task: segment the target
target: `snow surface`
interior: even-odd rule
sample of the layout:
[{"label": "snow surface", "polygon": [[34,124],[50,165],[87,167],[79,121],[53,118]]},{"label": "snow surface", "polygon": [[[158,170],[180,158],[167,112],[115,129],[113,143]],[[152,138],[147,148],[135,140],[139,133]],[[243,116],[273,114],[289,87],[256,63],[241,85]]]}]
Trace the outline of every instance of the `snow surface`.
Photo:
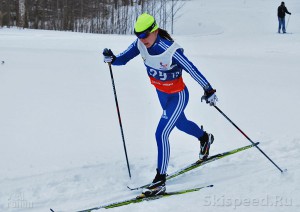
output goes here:
[{"label": "snow surface", "polygon": [[[113,68],[132,175],[131,181],[128,176],[108,66],[102,62],[102,49],[109,46],[116,54],[124,50],[136,37],[130,36],[85,34],[77,33],[1,28],[0,33],[0,61],[5,61],[0,67],[0,156],[0,211],[49,211],[50,207],[59,211],[73,211],[133,197],[139,193],[127,190],[126,185],[141,185],[153,179],[156,166],[156,146],[154,132],[162,112],[154,89],[150,83],[140,58],[130,61],[126,66]],[[300,133],[299,129],[300,87],[300,0],[285,1],[288,9],[292,12],[287,29],[291,34],[278,34],[276,10],[281,1],[267,0],[194,0],[186,3],[180,19],[176,21],[174,38],[185,49],[185,53],[202,72],[216,89],[220,100],[218,106],[254,141],[261,141],[260,147],[283,169],[287,168],[289,172],[282,174],[255,148],[243,152],[212,163],[168,182],[167,187],[168,191],[210,184],[216,186],[197,192],[155,201],[130,205],[110,210],[115,211],[284,211],[294,212],[300,211],[300,152]],[[247,140],[214,108],[200,102],[203,90],[187,73],[183,75],[190,92],[190,101],[186,111],[188,117],[214,134],[216,139],[211,150],[211,155],[249,144]],[[171,146],[170,173],[198,159],[199,143],[193,138],[174,129],[170,137]]]}]

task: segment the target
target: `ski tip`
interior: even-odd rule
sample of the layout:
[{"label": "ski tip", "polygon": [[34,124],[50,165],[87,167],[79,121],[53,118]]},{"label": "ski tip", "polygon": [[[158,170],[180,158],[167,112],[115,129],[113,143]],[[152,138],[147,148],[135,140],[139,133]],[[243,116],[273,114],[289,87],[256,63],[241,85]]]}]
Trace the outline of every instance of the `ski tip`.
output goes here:
[{"label": "ski tip", "polygon": [[132,191],[134,190],[138,190],[138,188],[132,188],[128,186],[127,187],[128,189]]},{"label": "ski tip", "polygon": [[52,212],[56,212],[54,210],[50,208],[50,211]]},{"label": "ski tip", "polygon": [[214,187],[214,185],[212,184],[210,185],[206,186],[208,187]]}]

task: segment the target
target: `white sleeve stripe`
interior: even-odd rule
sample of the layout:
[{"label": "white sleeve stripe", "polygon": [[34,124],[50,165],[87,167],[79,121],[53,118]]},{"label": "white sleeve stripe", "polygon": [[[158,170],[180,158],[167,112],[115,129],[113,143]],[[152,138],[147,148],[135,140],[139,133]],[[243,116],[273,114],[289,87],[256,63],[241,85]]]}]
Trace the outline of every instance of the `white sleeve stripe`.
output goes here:
[{"label": "white sleeve stripe", "polygon": [[117,55],[117,57],[121,56],[125,54],[129,51],[135,46],[133,45],[137,45],[137,40],[133,42],[125,51],[120,53],[120,54]]},{"label": "white sleeve stripe", "polygon": [[[186,70],[202,87],[205,87],[208,83],[200,76],[197,73],[189,63],[189,62],[184,59],[178,52],[175,52],[174,57],[183,64]],[[160,41],[159,44],[159,46],[166,50],[169,46],[163,42]]]},{"label": "white sleeve stripe", "polygon": [[187,71],[188,71],[193,78],[203,87],[205,87],[207,84],[207,82],[198,74],[197,73],[188,62],[188,61],[185,60],[179,53],[175,52],[174,57],[183,64],[186,70]]},{"label": "white sleeve stripe", "polygon": [[167,49],[169,46],[164,43],[160,41],[158,45],[165,50],[167,50]]},{"label": "white sleeve stripe", "polygon": [[178,60],[184,65],[187,72],[190,73],[190,74],[198,83],[204,87],[206,83],[205,82],[201,77],[201,76],[198,75],[190,65],[189,63],[188,65],[188,62],[184,60],[185,59],[180,56],[182,55],[176,54],[174,57]]},{"label": "white sleeve stripe", "polygon": [[162,49],[166,50],[166,48],[160,44],[158,44]]},{"label": "white sleeve stripe", "polygon": [[164,47],[165,45],[165,49],[166,48],[170,47],[165,43],[160,41],[159,44],[163,45]]}]

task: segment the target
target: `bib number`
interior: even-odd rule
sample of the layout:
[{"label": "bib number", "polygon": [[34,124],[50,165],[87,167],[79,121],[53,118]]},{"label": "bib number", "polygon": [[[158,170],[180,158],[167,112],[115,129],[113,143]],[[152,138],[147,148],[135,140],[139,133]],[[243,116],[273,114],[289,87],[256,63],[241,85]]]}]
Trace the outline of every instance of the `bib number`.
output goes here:
[{"label": "bib number", "polygon": [[165,81],[166,80],[168,76],[173,79],[175,79],[179,77],[180,73],[181,72],[176,72],[168,74],[167,73],[162,71],[158,71],[154,69],[150,69],[149,71],[149,75],[162,81]]}]

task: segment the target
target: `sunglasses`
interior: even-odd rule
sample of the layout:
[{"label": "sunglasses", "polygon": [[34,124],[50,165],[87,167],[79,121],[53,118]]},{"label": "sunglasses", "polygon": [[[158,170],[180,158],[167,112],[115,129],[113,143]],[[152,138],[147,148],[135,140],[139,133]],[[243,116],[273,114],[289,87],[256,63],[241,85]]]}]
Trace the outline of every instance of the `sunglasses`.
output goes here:
[{"label": "sunglasses", "polygon": [[144,39],[148,37],[149,36],[151,32],[154,28],[156,25],[156,21],[154,21],[154,22],[150,27],[145,30],[141,32],[137,32],[134,30],[135,35],[140,39]]}]

